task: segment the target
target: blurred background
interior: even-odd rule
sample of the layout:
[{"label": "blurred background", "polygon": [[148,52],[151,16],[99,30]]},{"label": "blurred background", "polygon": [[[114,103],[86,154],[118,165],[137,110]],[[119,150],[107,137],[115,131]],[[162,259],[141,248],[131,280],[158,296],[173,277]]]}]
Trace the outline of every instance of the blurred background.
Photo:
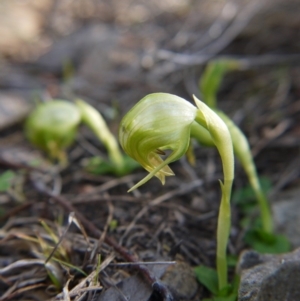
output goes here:
[{"label": "blurred background", "polygon": [[[147,93],[154,91],[166,91],[188,96],[198,93],[197,83],[206,62],[215,57],[224,55],[249,59],[246,63],[245,69],[254,69],[272,66],[297,60],[293,55],[299,53],[299,1],[295,0],[232,1],[184,0],[149,1],[61,0],[0,0],[0,89],[19,92],[32,98],[33,89],[38,98],[56,97],[71,98],[75,96],[85,97],[93,102],[110,104],[117,100],[123,111]],[[251,60],[256,55],[268,55],[267,59]]]}]

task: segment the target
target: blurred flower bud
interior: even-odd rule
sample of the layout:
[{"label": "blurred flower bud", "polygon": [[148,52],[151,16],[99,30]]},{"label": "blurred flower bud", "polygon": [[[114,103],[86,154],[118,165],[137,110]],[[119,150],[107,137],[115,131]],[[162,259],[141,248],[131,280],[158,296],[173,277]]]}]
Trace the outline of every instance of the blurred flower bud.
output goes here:
[{"label": "blurred flower bud", "polygon": [[72,144],[75,138],[77,127],[79,125],[81,118],[81,114],[75,105],[66,101],[60,100],[55,100],[40,104],[28,117],[25,124],[25,132],[30,142],[39,148],[47,152],[49,156],[55,159],[64,160],[65,158],[65,149]]}]

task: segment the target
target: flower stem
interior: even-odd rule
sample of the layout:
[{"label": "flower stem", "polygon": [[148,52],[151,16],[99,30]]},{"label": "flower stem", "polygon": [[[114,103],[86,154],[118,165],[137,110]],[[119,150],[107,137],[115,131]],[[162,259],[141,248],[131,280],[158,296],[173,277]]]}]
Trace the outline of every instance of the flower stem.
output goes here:
[{"label": "flower stem", "polygon": [[[271,210],[267,199],[261,187],[254,162],[252,156],[249,144],[247,139],[243,133],[223,112],[217,111],[217,113],[222,119],[227,126],[230,132],[233,144],[234,152],[241,164],[247,176],[251,186],[255,194],[260,209],[260,213],[262,224],[262,230],[268,233],[273,233],[273,222]],[[197,140],[200,144],[207,146],[214,146],[213,140],[209,132],[204,127],[197,123],[193,123],[191,129],[191,136]]]},{"label": "flower stem", "polygon": [[113,163],[120,169],[122,169],[124,164],[124,160],[118,144],[116,139],[110,131],[105,121],[99,112],[91,106],[85,102],[81,100],[76,100],[76,104],[80,111],[82,116],[82,121],[92,130],[99,140],[103,142],[103,143],[107,149],[110,158]]},{"label": "flower stem", "polygon": [[227,277],[227,260],[226,251],[230,232],[231,220],[230,196],[231,192],[232,181],[226,181],[221,183],[222,195],[218,218],[217,235],[217,261],[216,259],[218,276],[219,288],[220,290],[227,286],[228,282]]},{"label": "flower stem", "polygon": [[[205,128],[210,133],[212,140],[220,155],[222,161],[224,180],[223,184],[220,180],[222,195],[219,212],[217,230],[217,257],[216,261],[219,286],[220,291],[228,285],[227,274],[227,258],[226,253],[231,224],[231,210],[230,206],[231,190],[234,177],[234,161],[233,148],[231,136],[227,126],[221,118],[213,111],[208,111],[206,106],[195,99],[196,104],[199,109],[197,113],[195,121]],[[200,111],[208,112],[206,115]]]},{"label": "flower stem", "polygon": [[260,210],[262,226],[263,230],[268,233],[273,233],[273,222],[271,210],[266,197],[261,188],[261,186],[256,175],[256,177],[250,177],[250,175],[248,175],[250,183],[254,191],[255,195],[257,199]]},{"label": "flower stem", "polygon": [[262,190],[258,177],[257,172],[248,141],[243,133],[233,122],[229,117],[222,112],[217,111],[218,115],[220,116],[227,126],[231,134],[232,139],[233,143],[234,151],[241,164],[242,165],[257,199],[260,210],[262,225],[263,230],[268,233],[273,233],[273,223],[271,211],[266,197]]}]

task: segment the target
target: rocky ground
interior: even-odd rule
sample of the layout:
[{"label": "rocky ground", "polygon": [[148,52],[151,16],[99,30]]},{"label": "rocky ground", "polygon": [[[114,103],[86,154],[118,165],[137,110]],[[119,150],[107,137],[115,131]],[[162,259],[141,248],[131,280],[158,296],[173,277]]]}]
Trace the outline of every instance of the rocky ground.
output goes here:
[{"label": "rocky ground", "polygon": [[[63,168],[49,161],[44,153],[31,146],[24,135],[23,121],[38,101],[60,98],[72,101],[81,98],[93,105],[103,114],[112,132],[116,135],[121,117],[140,99],[151,92],[169,92],[190,100],[193,93],[201,99],[198,83],[206,64],[215,58],[228,58],[238,60],[243,67],[226,75],[218,95],[219,107],[237,123],[248,137],[259,174],[269,183],[268,197],[273,209],[276,232],[288,236],[294,251],[299,245],[299,204],[300,78],[300,23],[298,14],[300,6],[297,0],[281,1],[170,0],[166,1],[52,0],[2,0],[0,6],[0,158],[1,175],[12,175],[9,187],[0,187],[0,300],[162,300],[161,295],[153,294],[147,270],[141,278],[132,260],[147,262],[147,269],[164,283],[178,300],[200,300],[210,296],[208,291],[196,282],[192,268],[201,264],[211,267],[215,266],[216,245],[215,238],[220,192],[218,180],[223,177],[217,151],[195,145],[196,167],[192,168],[184,158],[171,166],[177,176],[169,178],[163,187],[155,178],[130,195],[126,191],[146,174],[142,169],[121,177],[90,174],[85,167],[86,159],[98,155],[107,156],[105,148],[85,127],[81,127],[75,143],[68,151],[69,165]],[[241,252],[250,248],[243,239],[246,230],[242,223],[246,216],[252,223],[258,214],[256,209],[249,216],[235,203],[242,202],[237,196],[246,191],[247,179],[240,165],[236,163],[236,179],[234,185],[232,212],[232,226],[228,254],[236,261]],[[278,260],[295,261],[292,267],[299,266],[297,250],[289,259],[265,257],[259,254],[243,257],[238,271],[251,282],[251,267],[263,266],[284,278],[290,278],[289,270],[281,272]],[[256,281],[241,288],[240,300],[276,300],[267,295],[277,282],[260,293]],[[46,260],[55,246],[57,260]],[[294,295],[287,300],[298,300],[299,290]],[[230,278],[235,272],[234,263],[230,270]],[[270,277],[264,271],[259,277]],[[299,275],[299,268],[292,274]],[[281,284],[282,289],[290,286]]]}]

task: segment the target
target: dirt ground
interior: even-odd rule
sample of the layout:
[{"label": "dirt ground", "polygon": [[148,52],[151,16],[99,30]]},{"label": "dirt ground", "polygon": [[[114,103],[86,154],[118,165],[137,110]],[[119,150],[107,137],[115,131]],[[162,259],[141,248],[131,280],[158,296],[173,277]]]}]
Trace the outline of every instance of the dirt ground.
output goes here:
[{"label": "dirt ground", "polygon": [[[160,278],[179,300],[201,300],[210,294],[199,284],[195,284],[192,268],[200,264],[215,268],[217,215],[220,198],[219,179],[223,178],[220,161],[216,150],[195,145],[196,167],[191,167],[185,157],[171,165],[176,176],[168,178],[163,187],[157,179],[153,179],[131,194],[126,191],[146,175],[141,168],[120,178],[110,174],[98,175],[88,172],[85,167],[86,159],[100,155],[107,158],[106,149],[85,127],[81,127],[75,144],[68,149],[69,166],[62,168],[48,160],[45,154],[32,146],[24,136],[23,121],[38,101],[81,98],[93,105],[103,114],[112,132],[116,135],[121,118],[141,97],[153,92],[169,92],[191,100],[191,94],[199,95],[198,81],[207,63],[217,57],[233,58],[242,61],[243,70],[230,72],[225,77],[218,95],[219,107],[237,123],[248,137],[259,175],[270,183],[269,200],[275,203],[278,193],[299,186],[300,106],[300,35],[299,4],[297,0],[281,1],[170,0],[164,1],[110,0],[2,0],[0,4],[0,157],[0,176],[9,171],[14,175],[9,189],[1,188],[0,203],[0,300],[162,300],[161,295],[152,295],[150,274]],[[233,202],[232,209],[232,227],[228,251],[231,257],[236,259],[241,251],[248,248],[243,239],[245,228],[240,226],[245,214]],[[237,162],[233,194],[235,195],[248,185],[247,178]],[[108,291],[122,280],[119,290]],[[148,265],[133,264],[132,261],[147,262]],[[253,211],[253,219],[258,215],[257,211]],[[55,252],[55,261],[50,255]]]}]

